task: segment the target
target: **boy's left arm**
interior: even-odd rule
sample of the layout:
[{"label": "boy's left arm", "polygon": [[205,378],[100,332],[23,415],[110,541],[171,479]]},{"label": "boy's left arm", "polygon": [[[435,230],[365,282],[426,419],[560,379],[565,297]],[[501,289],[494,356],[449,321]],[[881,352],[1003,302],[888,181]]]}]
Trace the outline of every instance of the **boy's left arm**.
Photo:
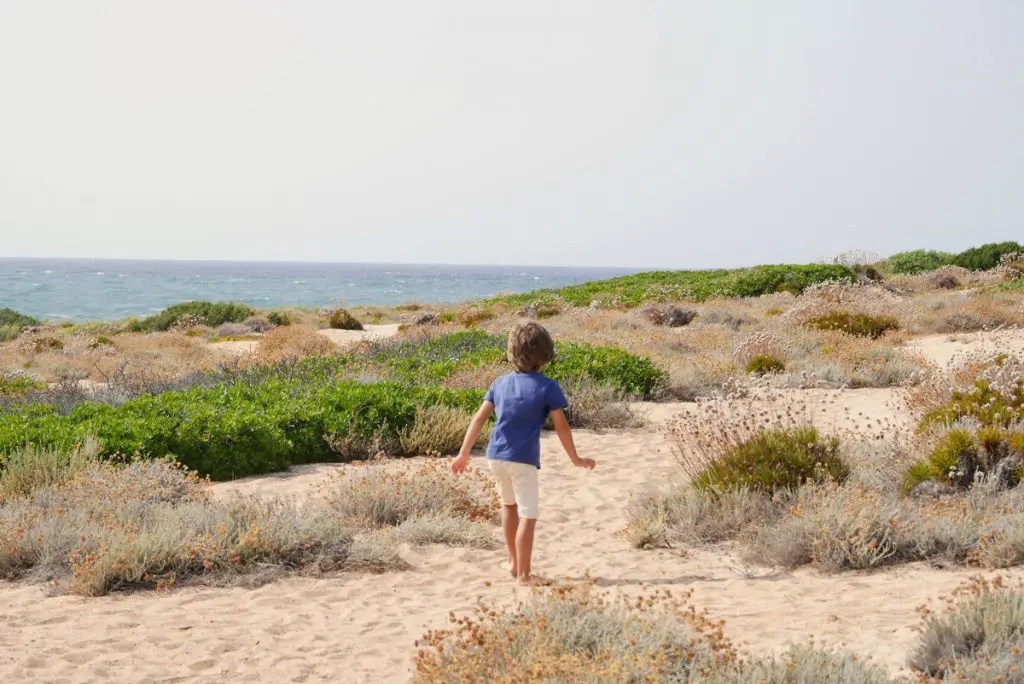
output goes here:
[{"label": "boy's left arm", "polygon": [[464,472],[468,468],[472,450],[478,439],[482,431],[494,408],[494,404],[489,401],[484,401],[480,408],[474,416],[468,428],[461,448],[458,456],[452,464],[451,468],[453,473],[458,474]]}]

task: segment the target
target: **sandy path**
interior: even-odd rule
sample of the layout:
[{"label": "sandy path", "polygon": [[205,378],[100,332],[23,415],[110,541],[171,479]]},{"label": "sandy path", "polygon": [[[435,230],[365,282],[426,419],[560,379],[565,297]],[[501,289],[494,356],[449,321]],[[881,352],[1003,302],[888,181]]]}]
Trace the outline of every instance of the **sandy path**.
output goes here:
[{"label": "sandy path", "polygon": [[[201,588],[90,599],[47,596],[43,588],[12,584],[0,588],[0,675],[2,681],[65,682],[284,682],[288,681],[409,682],[415,641],[430,627],[443,626],[449,611],[468,611],[479,596],[511,600],[518,590],[500,568],[504,552],[431,548],[407,552],[413,570],[381,575],[344,574],[323,580],[289,579],[254,590]],[[598,459],[599,469],[591,473],[571,468],[552,435],[543,439],[542,520],[538,528],[536,569],[547,576],[569,580],[591,575],[599,585],[632,593],[651,586],[694,591],[695,604],[726,620],[727,634],[758,652],[780,650],[793,641],[814,636],[820,643],[845,644],[895,670],[902,667],[915,640],[916,607],[946,594],[970,574],[914,565],[872,574],[851,573],[829,576],[806,570],[760,579],[746,578],[730,554],[718,548],[686,554],[634,551],[619,534],[631,492],[662,485],[678,473],[667,444],[652,426],[643,430],[578,434],[580,453]],[[336,466],[322,465],[297,469],[292,473],[218,485],[222,493],[307,496]],[[844,392],[842,404],[879,406],[880,393]],[[652,421],[662,420],[680,406],[658,405],[648,413]]]},{"label": "sandy path", "polygon": [[1024,357],[1024,334],[1019,330],[1002,330],[1004,331],[970,333],[951,335],[933,335],[917,338],[907,342],[905,346],[909,351],[916,352],[927,361],[941,368],[954,369],[974,360],[984,360],[1000,352]]}]

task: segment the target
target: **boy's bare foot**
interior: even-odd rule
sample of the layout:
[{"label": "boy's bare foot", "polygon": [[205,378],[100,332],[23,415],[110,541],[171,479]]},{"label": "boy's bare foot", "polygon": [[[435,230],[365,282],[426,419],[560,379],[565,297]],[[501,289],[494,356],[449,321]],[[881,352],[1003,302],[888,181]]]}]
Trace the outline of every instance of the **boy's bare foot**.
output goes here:
[{"label": "boy's bare foot", "polygon": [[517,585],[527,587],[533,585],[533,579],[528,575],[520,575],[517,579]]},{"label": "boy's bare foot", "polygon": [[512,578],[517,580],[518,576],[518,569],[516,561],[509,559],[506,564],[509,570]]}]

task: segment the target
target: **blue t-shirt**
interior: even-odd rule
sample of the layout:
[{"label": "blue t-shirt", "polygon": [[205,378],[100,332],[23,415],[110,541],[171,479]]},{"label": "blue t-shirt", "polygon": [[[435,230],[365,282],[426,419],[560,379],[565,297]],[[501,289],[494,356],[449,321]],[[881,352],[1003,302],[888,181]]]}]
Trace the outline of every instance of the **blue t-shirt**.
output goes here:
[{"label": "blue t-shirt", "polygon": [[487,458],[529,464],[540,469],[540,434],[549,412],[567,407],[568,403],[562,390],[557,382],[538,373],[517,373],[499,377],[487,392],[484,400],[494,404],[497,418],[487,451]]}]

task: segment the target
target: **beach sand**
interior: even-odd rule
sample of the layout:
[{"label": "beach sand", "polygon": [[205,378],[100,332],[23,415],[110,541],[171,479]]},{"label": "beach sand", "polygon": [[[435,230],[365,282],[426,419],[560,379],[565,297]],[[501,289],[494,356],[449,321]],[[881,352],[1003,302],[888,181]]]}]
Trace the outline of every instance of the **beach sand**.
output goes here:
[{"label": "beach sand", "polygon": [[[379,575],[345,573],[322,579],[291,578],[258,588],[181,588],[169,591],[114,595],[96,599],[49,595],[46,588],[21,584],[0,585],[0,680],[12,682],[408,682],[412,676],[415,641],[429,629],[445,626],[449,612],[465,613],[482,597],[509,602],[527,590],[516,587],[503,568],[504,550],[485,551],[431,547],[405,551],[412,569]],[[819,643],[848,647],[896,671],[903,669],[916,638],[917,606],[933,604],[973,574],[915,564],[872,573],[849,572],[829,576],[809,569],[777,574],[744,568],[726,547],[687,551],[635,551],[621,535],[631,493],[663,485],[680,474],[657,424],[689,405],[643,405],[650,423],[644,428],[600,434],[581,430],[577,436],[580,454],[597,459],[599,468],[591,473],[571,467],[552,434],[543,436],[542,506],[534,567],[541,576],[568,581],[592,580],[611,591],[637,593],[656,587],[681,592],[692,588],[695,605],[726,621],[726,634],[756,653],[779,652],[791,643],[813,638]],[[315,465],[280,474],[216,485],[218,494],[309,497],[332,471],[353,465]],[[835,392],[839,414],[891,415],[890,402],[899,402],[896,389]],[[822,393],[795,392],[791,400],[817,402]],[[1024,578],[1024,571],[1014,569],[1003,576]]]}]

